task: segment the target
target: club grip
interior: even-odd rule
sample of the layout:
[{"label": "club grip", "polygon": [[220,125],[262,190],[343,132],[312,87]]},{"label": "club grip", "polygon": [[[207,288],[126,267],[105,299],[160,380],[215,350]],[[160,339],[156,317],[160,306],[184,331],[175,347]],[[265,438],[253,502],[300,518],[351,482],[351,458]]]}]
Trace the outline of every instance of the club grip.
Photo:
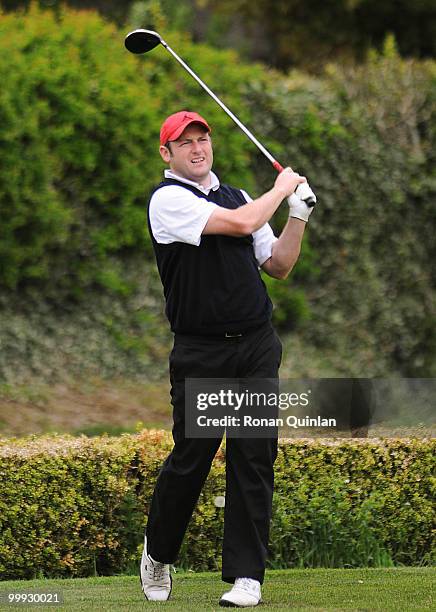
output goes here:
[{"label": "club grip", "polygon": [[272,162],[273,167],[275,168],[278,173],[281,173],[284,169],[279,162],[275,160],[275,161]]}]

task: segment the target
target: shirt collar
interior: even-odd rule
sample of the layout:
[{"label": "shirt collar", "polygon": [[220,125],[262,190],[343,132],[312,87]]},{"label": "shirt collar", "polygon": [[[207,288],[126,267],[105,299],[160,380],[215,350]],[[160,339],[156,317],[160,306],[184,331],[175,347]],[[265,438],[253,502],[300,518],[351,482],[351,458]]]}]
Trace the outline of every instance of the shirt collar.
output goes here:
[{"label": "shirt collar", "polygon": [[170,170],[166,169],[164,172],[165,178],[174,179],[187,184],[193,186],[207,195],[208,195],[211,190],[216,191],[220,186],[220,182],[217,176],[214,172],[210,171],[211,185],[207,188],[196,182],[179,176]]}]

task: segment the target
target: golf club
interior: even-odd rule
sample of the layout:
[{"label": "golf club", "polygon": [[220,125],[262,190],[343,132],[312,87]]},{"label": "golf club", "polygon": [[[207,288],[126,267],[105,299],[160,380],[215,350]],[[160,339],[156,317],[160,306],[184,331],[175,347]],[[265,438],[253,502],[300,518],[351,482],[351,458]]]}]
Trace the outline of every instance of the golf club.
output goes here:
[{"label": "golf club", "polygon": [[[143,29],[137,29],[127,34],[125,41],[125,46],[132,54],[141,54],[146,53],[161,44],[183,67],[216,102],[258,148],[271,163],[278,173],[283,172],[283,167],[255,137],[248,129],[230,110],[218,97],[197,75],[171,48],[162,38],[157,32]],[[296,191],[300,198],[310,207],[314,206],[316,202],[316,198],[306,183],[298,186]]]}]

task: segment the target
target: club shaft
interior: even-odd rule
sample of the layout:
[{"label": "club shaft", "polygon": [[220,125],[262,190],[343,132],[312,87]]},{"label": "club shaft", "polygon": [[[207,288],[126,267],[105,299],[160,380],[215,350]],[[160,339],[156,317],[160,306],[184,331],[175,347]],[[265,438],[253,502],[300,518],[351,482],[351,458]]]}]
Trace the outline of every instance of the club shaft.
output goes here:
[{"label": "club shaft", "polygon": [[171,48],[162,38],[161,43],[183,67],[216,102],[238,126],[258,148],[272,164],[279,173],[284,169],[279,163],[248,129],[217,96],[197,75]]}]

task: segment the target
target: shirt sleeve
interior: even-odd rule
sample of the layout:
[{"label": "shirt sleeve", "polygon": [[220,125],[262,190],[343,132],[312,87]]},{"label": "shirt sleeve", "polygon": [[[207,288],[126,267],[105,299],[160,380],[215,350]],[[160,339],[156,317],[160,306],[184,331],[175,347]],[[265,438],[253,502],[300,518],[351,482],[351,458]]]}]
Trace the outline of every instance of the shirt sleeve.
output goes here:
[{"label": "shirt sleeve", "polygon": [[174,185],[168,185],[159,189],[153,194],[149,206],[149,214],[151,229],[155,240],[161,244],[169,244],[173,242],[183,242],[199,247],[202,232],[211,214],[218,206],[214,203],[197,196],[187,189]]},{"label": "shirt sleeve", "polygon": [[[252,234],[253,238],[253,242],[254,252],[259,268],[272,256],[272,246],[278,239],[274,234],[272,229],[268,223],[266,223]],[[251,202],[252,198],[242,189],[241,192],[247,202]]]}]

